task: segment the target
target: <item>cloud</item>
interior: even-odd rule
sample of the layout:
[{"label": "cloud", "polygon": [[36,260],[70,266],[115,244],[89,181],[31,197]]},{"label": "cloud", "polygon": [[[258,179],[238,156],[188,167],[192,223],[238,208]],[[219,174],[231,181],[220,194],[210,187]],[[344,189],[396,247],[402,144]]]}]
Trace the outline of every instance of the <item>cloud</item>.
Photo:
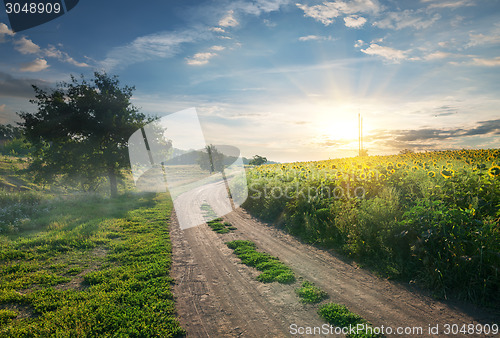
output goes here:
[{"label": "cloud", "polygon": [[494,35],[474,34],[469,34],[470,41],[467,43],[466,47],[472,47],[482,45],[491,45],[500,43],[500,32],[496,32],[499,33]]},{"label": "cloud", "polygon": [[299,41],[322,41],[333,40],[331,36],[325,37],[327,36],[309,35],[307,36],[303,36],[298,38]]},{"label": "cloud", "polygon": [[365,42],[362,40],[357,40],[354,45],[355,48],[360,48],[365,45]]},{"label": "cloud", "polygon": [[238,13],[250,14],[258,16],[263,13],[267,13],[279,10],[282,5],[288,4],[291,0],[256,0],[254,1],[235,1],[231,4],[232,10]]},{"label": "cloud", "polygon": [[475,65],[480,66],[484,66],[491,67],[500,66],[500,57],[497,57],[492,59],[474,58],[472,60],[472,64]]},{"label": "cloud", "polygon": [[60,61],[68,63],[78,67],[91,67],[87,63],[81,62],[76,61],[65,52],[63,52],[57,49],[52,45],[49,45],[49,48],[43,50],[44,55],[48,57],[52,57],[57,59]]},{"label": "cloud", "polygon": [[[298,3],[295,5],[299,8],[304,11],[304,17],[310,17],[322,23],[327,26],[333,23],[334,19],[342,15],[350,15],[358,13],[371,13],[376,14],[382,9],[377,0],[354,0],[349,2],[341,1],[328,2],[318,5],[310,6]],[[347,21],[352,22],[352,19]]]},{"label": "cloud", "polygon": [[336,17],[340,16],[340,11],[336,8],[335,3],[326,2],[322,5],[309,6],[297,3],[296,6],[303,10],[305,17],[310,17],[322,23],[327,26],[333,23]]},{"label": "cloud", "polygon": [[373,23],[374,26],[384,29],[393,29],[398,30],[406,28],[423,29],[428,28],[441,18],[440,14],[436,14],[430,18],[424,14],[420,15],[420,12],[409,10],[405,10],[400,12],[390,12],[385,14],[385,18],[379,21]]},{"label": "cloud", "polygon": [[14,42],[15,48],[17,50],[21,53],[24,54],[35,54],[39,52],[40,52],[40,47],[34,43],[30,40],[25,38],[26,37],[22,37],[22,38]]},{"label": "cloud", "polygon": [[500,135],[500,119],[495,120],[481,121],[477,122],[475,126],[468,128],[428,128],[396,130],[377,130],[364,137],[367,142],[372,142],[383,141],[384,144],[390,145],[396,148],[408,146],[418,146],[423,147],[434,146],[435,144],[428,142],[436,141],[440,141],[460,138],[472,136],[496,136]]},{"label": "cloud", "polygon": [[0,43],[4,42],[5,40],[5,36],[14,36],[15,34],[13,31],[8,28],[8,26],[3,23],[0,23]]},{"label": "cloud", "polygon": [[372,43],[369,47],[365,49],[361,49],[362,52],[369,55],[373,55],[380,56],[386,59],[394,62],[398,62],[402,60],[407,59],[407,51],[400,50],[389,47],[381,46],[377,44]]},{"label": "cloud", "polygon": [[225,33],[225,30],[223,28],[219,27],[211,27],[210,30],[218,33]]},{"label": "cloud", "polygon": [[0,72],[0,96],[9,97],[9,96],[13,97],[30,98],[34,96],[32,85],[42,88],[50,87],[48,82],[38,79],[22,79],[16,78],[11,75],[7,73]]},{"label": "cloud", "polygon": [[234,17],[234,12],[233,10],[229,10],[225,16],[221,19],[220,20],[218,24],[222,27],[234,27],[238,25],[239,25],[239,23]]},{"label": "cloud", "polygon": [[6,107],[6,104],[2,104],[1,106],[0,104],[0,112],[4,112]]},{"label": "cloud", "polygon": [[225,49],[225,47],[217,45],[215,45],[210,48],[210,49],[214,51],[221,51]]},{"label": "cloud", "polygon": [[191,58],[186,58],[186,60],[187,64],[199,66],[200,65],[204,65],[208,63],[210,59],[217,55],[216,53],[206,52],[202,52],[204,53],[197,53]]},{"label": "cloud", "polygon": [[432,53],[425,56],[424,59],[427,60],[435,60],[447,58],[457,55],[455,54],[450,53],[446,52],[439,51]]},{"label": "cloud", "polygon": [[452,1],[438,0],[422,0],[422,2],[431,4],[427,7],[430,9],[435,8],[447,8],[452,9],[460,7],[468,6],[472,6],[476,5],[473,0],[456,0]]},{"label": "cloud", "polygon": [[344,18],[345,24],[346,27],[355,28],[360,28],[368,21],[363,17],[358,17],[357,15],[353,15],[353,16],[346,17]]},{"label": "cloud", "polygon": [[28,63],[23,64],[21,68],[20,67],[20,71],[25,72],[38,72],[43,70],[49,67],[46,60],[44,59],[38,58],[33,61]]},{"label": "cloud", "polygon": [[182,44],[191,43],[206,39],[214,35],[209,30],[199,28],[197,29],[190,29],[179,32],[162,32],[139,37],[126,45],[113,48],[104,60],[99,62],[102,68],[109,70],[118,67],[160,58],[168,58],[178,54],[180,52]]}]

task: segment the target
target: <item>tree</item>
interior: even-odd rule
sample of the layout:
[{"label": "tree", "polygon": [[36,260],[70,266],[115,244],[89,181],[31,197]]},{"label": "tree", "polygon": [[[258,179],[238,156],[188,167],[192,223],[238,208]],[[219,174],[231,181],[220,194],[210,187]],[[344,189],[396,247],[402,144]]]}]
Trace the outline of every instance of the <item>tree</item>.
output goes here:
[{"label": "tree", "polygon": [[211,172],[209,173],[219,172],[223,171],[226,163],[224,154],[218,150],[213,144],[206,146],[204,151],[200,152],[198,160],[198,164],[200,165],[201,169],[206,170]]},{"label": "tree", "polygon": [[268,161],[266,157],[258,156],[260,155],[255,155],[252,160],[249,161],[249,165],[261,165],[267,162]]},{"label": "tree", "polygon": [[400,151],[399,153],[403,155],[406,154],[411,154],[415,152],[411,149],[408,149],[406,148],[401,150]]},{"label": "tree", "polygon": [[30,166],[39,181],[49,181],[59,174],[64,179],[78,184],[85,190],[95,190],[106,176],[109,180],[111,196],[117,196],[117,178],[122,176],[122,168],[129,166],[127,151],[127,141],[131,134],[150,121],[132,105],[130,101],[134,87],[120,87],[117,76],[110,76],[105,73],[94,72],[94,77],[89,83],[82,75],[80,80],[71,75],[71,82],[58,83],[56,89],[46,91],[33,85],[36,96],[30,102],[37,105],[37,113],[18,113],[23,121],[19,123],[27,140],[32,144],[32,153],[33,159]]}]

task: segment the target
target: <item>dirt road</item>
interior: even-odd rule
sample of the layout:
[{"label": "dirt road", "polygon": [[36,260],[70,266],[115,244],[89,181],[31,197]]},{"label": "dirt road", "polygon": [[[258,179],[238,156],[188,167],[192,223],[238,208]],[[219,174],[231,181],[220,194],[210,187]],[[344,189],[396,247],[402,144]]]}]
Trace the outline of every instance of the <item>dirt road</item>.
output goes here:
[{"label": "dirt road", "polygon": [[[357,313],[377,327],[391,327],[394,334],[398,328],[417,330],[422,327],[421,336],[428,336],[429,325],[434,327],[438,324],[441,337],[446,324],[493,323],[494,318],[478,311],[462,311],[447,304],[432,299],[407,287],[377,277],[337,258],[334,254],[300,242],[291,236],[259,221],[240,209],[223,217],[238,228],[233,233],[217,234],[205,225],[183,230],[173,221],[171,232],[173,247],[173,277],[176,281],[174,289],[180,321],[190,337],[292,337],[296,327],[318,327],[326,323],[317,314],[318,305],[307,305],[300,302],[294,291],[299,285],[301,278],[313,282],[330,295],[329,301],[344,304],[353,312]],[[245,239],[254,241],[259,249],[277,257],[293,269],[299,279],[294,285],[284,285],[276,283],[266,284],[256,281],[257,271],[242,264],[224,243],[236,239]],[[199,200],[199,204],[210,199],[214,203],[213,188],[199,188],[193,195],[185,197]],[[407,332],[397,336],[416,336]],[[221,186],[217,193],[224,194]],[[216,202],[211,207],[218,209]],[[479,335],[466,335],[470,337]]]}]

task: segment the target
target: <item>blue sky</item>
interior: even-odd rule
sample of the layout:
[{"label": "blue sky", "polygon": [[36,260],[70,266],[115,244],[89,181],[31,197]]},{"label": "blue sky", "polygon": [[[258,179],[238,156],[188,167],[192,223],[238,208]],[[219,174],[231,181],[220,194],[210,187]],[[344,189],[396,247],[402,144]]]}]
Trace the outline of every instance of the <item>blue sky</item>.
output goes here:
[{"label": "blue sky", "polygon": [[380,0],[331,1],[271,0],[241,1],[113,1],[98,2],[82,0],[72,11],[46,24],[18,33],[12,33],[3,8],[0,15],[0,123],[13,122],[17,111],[33,111],[34,107],[27,101],[34,96],[30,84],[52,87],[56,82],[69,80],[69,74],[91,76],[96,69],[119,75],[121,83],[137,87],[132,101],[142,112],[160,116],[191,107],[197,107],[207,143],[237,145],[245,157],[259,154],[278,161],[314,160],[356,155],[357,148],[357,115],[363,114],[366,147],[370,154],[391,154],[405,148],[419,150],[477,148],[498,148],[500,137],[500,2],[488,0],[424,0],[402,1]]}]

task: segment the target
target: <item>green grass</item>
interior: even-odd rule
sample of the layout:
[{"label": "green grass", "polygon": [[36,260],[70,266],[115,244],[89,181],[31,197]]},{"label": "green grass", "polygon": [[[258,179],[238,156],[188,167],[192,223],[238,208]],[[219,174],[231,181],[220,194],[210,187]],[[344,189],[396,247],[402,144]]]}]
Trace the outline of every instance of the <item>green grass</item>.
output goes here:
[{"label": "green grass", "polygon": [[312,283],[307,281],[304,281],[301,286],[300,288],[296,289],[296,294],[300,297],[302,302],[309,303],[317,303],[327,298],[328,294],[324,291],[319,288]]},{"label": "green grass", "polygon": [[204,215],[205,219],[212,219],[209,221],[207,221],[207,225],[214,231],[220,234],[225,234],[237,229],[236,227],[232,226],[232,224],[228,222],[223,222],[222,218],[213,218],[217,216],[209,204],[205,203],[201,204],[201,209]]},{"label": "green grass", "polygon": [[268,283],[276,281],[280,283],[287,284],[295,282],[295,277],[292,270],[276,258],[266,253],[258,252],[254,243],[250,241],[240,240],[236,240],[226,243],[228,247],[234,250],[234,252],[243,264],[253,267],[262,272],[257,278],[260,282]]},{"label": "green grass", "polygon": [[[0,318],[0,337],[88,336],[125,336],[140,337],[153,336],[170,337],[185,334],[175,317],[175,310],[169,273],[171,264],[171,246],[167,224],[172,206],[171,200],[165,195],[138,195],[128,194],[115,199],[107,199],[96,196],[69,197],[52,201],[50,212],[34,213],[27,223],[26,230],[0,234]],[[25,308],[28,315],[19,317],[16,308]]]},{"label": "green grass", "polygon": [[[352,326],[353,328],[359,324],[367,326],[371,325],[365,321],[362,317],[352,312],[344,305],[333,303],[328,303],[320,307],[318,311],[319,315],[330,324],[334,326],[343,328]],[[349,335],[347,336],[355,338],[368,337],[379,337],[381,336],[372,333],[360,332],[356,334]]]}]

